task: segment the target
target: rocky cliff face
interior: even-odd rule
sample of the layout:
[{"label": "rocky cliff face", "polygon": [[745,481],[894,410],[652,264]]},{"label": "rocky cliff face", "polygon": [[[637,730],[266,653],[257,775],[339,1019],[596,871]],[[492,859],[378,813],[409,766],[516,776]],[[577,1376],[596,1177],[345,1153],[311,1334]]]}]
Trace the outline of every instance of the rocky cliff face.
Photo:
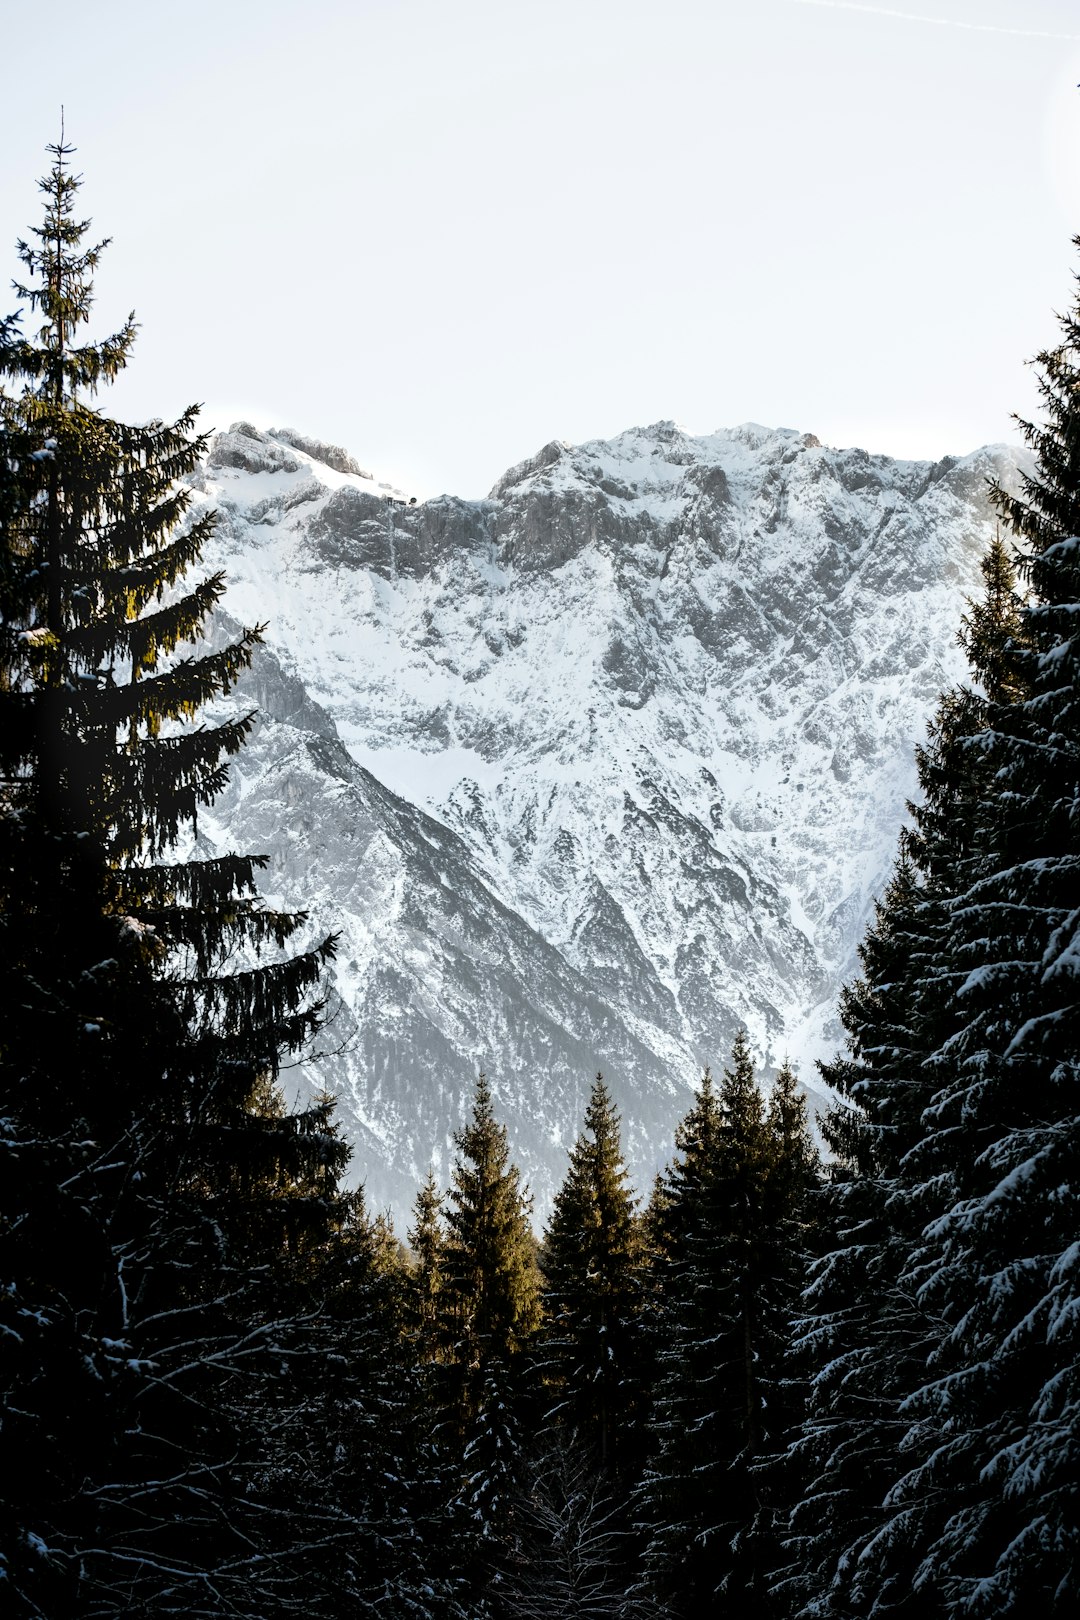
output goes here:
[{"label": "rocky cliff face", "polygon": [[986,479],[1015,480],[1020,453],[997,448],[929,465],[824,448],[812,436],[748,426],[697,439],[667,422],[580,447],[552,444],[502,477],[486,502],[441,498],[414,505],[360,471],[345,453],[286,430],[262,435],[241,424],[216,440],[199,485],[222,514],[214,560],[228,571],[233,617],[269,623],[268,648],[251,680],[266,719],[201,836],[272,854],[271,888],[343,935],[322,1057],[294,1074],[299,1086],[330,1085],[356,1147],[356,1167],[376,1201],[406,1206],[430,1159],[445,1171],[448,1133],[463,1119],[477,1067],[485,1068],[541,1209],[562,1174],[593,1071],[603,1068],[621,1105],[641,1182],[671,1152],[671,1134],[703,1062],[721,1065],[741,1024],[766,1064],[790,1054],[814,1087],[813,1060],[836,1042],[835,999],[892,856],[913,774],[913,750],[941,688],[964,674],[955,629],[993,525]]}]

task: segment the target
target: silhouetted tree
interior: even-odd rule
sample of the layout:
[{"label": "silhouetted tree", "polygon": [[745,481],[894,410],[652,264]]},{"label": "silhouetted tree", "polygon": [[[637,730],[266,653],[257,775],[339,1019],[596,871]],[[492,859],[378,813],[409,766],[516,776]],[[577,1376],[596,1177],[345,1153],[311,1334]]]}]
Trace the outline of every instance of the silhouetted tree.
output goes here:
[{"label": "silhouetted tree", "polygon": [[583,1131],[571,1152],[568,1173],[557,1194],[540,1253],[545,1317],[538,1354],[554,1418],[577,1434],[578,1444],[605,1470],[618,1470],[621,1459],[633,1457],[640,1441],[635,1429],[642,1398],[640,1316],[643,1298],[643,1254],[620,1139],[620,1121],[603,1078],[597,1074],[586,1112]]},{"label": "silhouetted tree", "polygon": [[8,1008],[0,1041],[4,1346],[0,1525],[9,1597],[25,1612],[148,1613],[204,1604],[209,1587],[238,1614],[286,1613],[300,1598],[280,1551],[281,1521],[258,1500],[259,1443],[249,1424],[256,1389],[276,1377],[283,1324],[272,1270],[283,1255],[326,1235],[345,1151],[321,1103],[302,1116],[285,1113],[272,1085],[281,1053],[299,1048],[319,1021],[318,983],[332,940],[288,957],[284,949],[306,919],[265,908],[254,893],[255,856],[178,862],[173,844],[216,794],[255,717],[199,724],[203,704],[231,687],[259,637],[253,630],[216,652],[185,655],[224,590],[220,574],[183,584],[211,531],[213,516],[191,518],[185,480],[205,450],[189,411],[175,423],[129,427],[100,414],[89,400],[126,365],[135,324],[100,342],[80,342],[102,244],[85,247],[68,147],[61,139],[44,182],[45,220],[19,249],[28,284],[16,290],[42,324],[30,337],[9,320],[0,333],[3,518],[0,601],[0,925]]}]

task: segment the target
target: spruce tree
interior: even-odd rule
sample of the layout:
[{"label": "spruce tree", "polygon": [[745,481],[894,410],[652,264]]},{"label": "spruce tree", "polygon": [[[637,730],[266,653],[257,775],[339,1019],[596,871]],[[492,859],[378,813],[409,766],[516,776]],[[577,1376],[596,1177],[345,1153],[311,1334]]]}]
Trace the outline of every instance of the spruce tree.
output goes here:
[{"label": "spruce tree", "polygon": [[205,451],[190,410],[175,423],[128,427],[92,408],[93,395],[127,364],[135,323],[101,342],[78,342],[103,244],[85,247],[68,147],[61,138],[44,182],[45,221],[18,249],[28,283],[16,290],[42,324],[30,337],[11,321],[0,331],[0,413],[5,471],[0,602],[0,936],[9,998],[0,1051],[6,1173],[2,1196],[6,1309],[12,1310],[0,1474],[13,1485],[0,1522],[10,1595],[28,1612],[110,1613],[205,1604],[210,1582],[237,1613],[275,1614],[292,1602],[282,1560],[268,1586],[255,1579],[264,1533],[281,1534],[244,1486],[259,1474],[257,1437],[249,1431],[254,1385],[274,1375],[279,1329],[265,1281],[283,1249],[324,1233],[345,1148],[327,1127],[327,1106],[290,1117],[273,1094],[277,1063],[318,1025],[317,983],[333,941],[276,961],[225,971],[233,952],[283,951],[305,919],[268,910],[254,895],[255,856],[177,863],[172,844],[218,792],[255,716],[199,725],[200,707],[232,685],[256,646],[257,630],[215,653],[186,654],[224,589],[219,574],[182,585],[212,529],[212,515],[191,520],[184,481]]},{"label": "spruce tree", "polygon": [[909,1269],[927,1309],[941,1314],[945,1330],[926,1377],[907,1399],[912,1422],[933,1433],[936,1443],[893,1489],[897,1513],[924,1503],[918,1517],[916,1590],[939,1589],[949,1616],[1068,1614],[1080,1603],[1080,1355],[1076,1233],[1080,1225],[1080,1020],[1077,979],[1080,902],[1080,657],[1076,636],[1080,599],[1080,311],[1079,303],[1062,321],[1063,343],[1038,357],[1044,424],[1021,424],[1038,463],[1018,496],[998,490],[999,505],[1020,543],[1018,566],[1031,594],[1021,609],[1013,690],[988,692],[985,724],[969,745],[988,782],[976,827],[976,854],[955,893],[950,932],[957,977],[955,1031],[933,1056],[939,1086],[919,1160],[924,1187],[950,1175],[949,1206],[926,1227]]},{"label": "spruce tree", "polygon": [[521,1187],[518,1169],[510,1161],[506,1129],[496,1121],[490,1088],[483,1073],[477,1079],[471,1122],[454,1137],[459,1156],[453,1170],[445,1217],[443,1318],[453,1338],[452,1359],[460,1374],[463,1410],[467,1412],[492,1368],[510,1366],[539,1324],[539,1300],[535,1245],[528,1219],[529,1202]]},{"label": "spruce tree", "polygon": [[905,1495],[902,1479],[937,1449],[934,1425],[912,1423],[909,1402],[943,1340],[944,1316],[926,1297],[918,1257],[922,1231],[951,1207],[959,1156],[929,1122],[937,1118],[959,1020],[957,992],[967,973],[957,950],[957,896],[981,869],[980,824],[994,772],[980,744],[990,703],[1015,703],[1024,686],[1020,663],[1024,634],[1012,562],[998,537],[982,563],[984,591],[963,616],[961,638],[980,688],[961,687],[944,695],[917,759],[921,797],[912,805],[896,868],[860,953],[864,976],[840,999],[849,1052],[821,1070],[841,1101],[822,1125],[833,1159],[820,1210],[825,1246],[807,1291],[801,1343],[815,1370],[807,1419],[791,1460],[802,1479],[790,1525],[790,1588],[813,1613],[838,1616],[888,1605],[890,1614],[940,1614],[943,1598],[930,1572],[915,1589],[922,1522],[934,1498]]},{"label": "spruce tree", "polygon": [[407,1323],[415,1345],[416,1355],[421,1364],[437,1360],[440,1350],[439,1331],[443,1270],[444,1235],[440,1217],[442,1204],[433,1169],[429,1169],[428,1175],[417,1196],[414,1207],[413,1224],[408,1233],[412,1262],[408,1291]]},{"label": "spruce tree", "polygon": [[[699,1602],[702,1615],[711,1613],[719,1572],[698,1548],[700,1502],[708,1487],[704,1477],[716,1459],[710,1383],[713,1362],[708,1349],[715,1328],[714,1293],[709,1269],[711,1196],[719,1158],[720,1110],[710,1072],[706,1068],[693,1106],[676,1131],[676,1158],[667,1173],[660,1244],[656,1335],[659,1342],[653,1416],[650,1423],[654,1446],[635,1496],[638,1524],[646,1545],[645,1566],[648,1588],[665,1601],[686,1593]],[[728,1425],[720,1422],[726,1442]],[[654,1195],[654,1208],[662,1201]]]},{"label": "spruce tree", "polygon": [[442,1415],[438,1438],[456,1465],[458,1484],[451,1494],[450,1513],[459,1530],[466,1571],[478,1608],[506,1550],[520,1481],[520,1409],[523,1354],[539,1324],[539,1291],[535,1241],[528,1220],[529,1202],[510,1157],[506,1129],[496,1121],[490,1087],[483,1072],[477,1079],[471,1121],[454,1138],[458,1153],[446,1202],[440,1311],[445,1371],[440,1379]]},{"label": "spruce tree", "polygon": [[540,1254],[545,1317],[539,1355],[553,1418],[576,1434],[580,1447],[604,1470],[618,1471],[624,1459],[631,1462],[638,1448],[637,1423],[642,1399],[640,1321],[643,1300],[642,1249],[620,1141],[620,1120],[602,1075],[597,1075],[587,1108],[582,1133],[571,1152],[569,1169],[557,1195]]},{"label": "spruce tree", "polygon": [[921,887],[911,860],[903,854],[860,951],[864,977],[843,992],[840,1014],[848,1035],[849,1053],[821,1071],[841,1102],[821,1123],[832,1156],[819,1214],[825,1247],[810,1276],[799,1334],[812,1382],[807,1415],[794,1447],[792,1471],[797,1481],[789,1532],[790,1563],[780,1584],[798,1600],[797,1612],[845,1616],[859,1610],[850,1588],[862,1578],[856,1548],[875,1538],[886,1517],[884,1500],[896,1476],[898,1451],[910,1427],[899,1408],[917,1367],[923,1366],[933,1344],[933,1325],[898,1282],[915,1236],[896,1202],[902,1163],[921,1135],[921,1114],[933,1092],[928,1080],[917,1086],[923,1057],[915,1011],[915,969]]},{"label": "spruce tree", "polygon": [[801,1316],[802,1293],[818,1241],[818,1204],[822,1182],[820,1158],[810,1128],[806,1100],[790,1062],[784,1061],[771,1087],[766,1117],[769,1159],[762,1207],[759,1286],[757,1291],[756,1372],[764,1418],[758,1461],[751,1466],[761,1503],[760,1512],[744,1534],[740,1549],[758,1569],[772,1571],[779,1560],[778,1541],[799,1482],[790,1465],[787,1451],[803,1420],[807,1393],[806,1357],[795,1345],[795,1324]]},{"label": "spruce tree", "polygon": [[694,1106],[676,1133],[677,1157],[667,1179],[658,1225],[659,1377],[652,1423],[656,1446],[635,1497],[646,1542],[644,1565],[648,1587],[675,1614],[690,1617],[736,1612],[747,1617],[780,1613],[770,1594],[776,1555],[774,1524],[787,1480],[778,1462],[800,1413],[801,1393],[790,1353],[791,1321],[805,1272],[809,1200],[817,1184],[817,1160],[794,1075],[785,1064],[766,1107],[757,1084],[745,1032],[739,1033],[718,1094],[707,1070]]}]

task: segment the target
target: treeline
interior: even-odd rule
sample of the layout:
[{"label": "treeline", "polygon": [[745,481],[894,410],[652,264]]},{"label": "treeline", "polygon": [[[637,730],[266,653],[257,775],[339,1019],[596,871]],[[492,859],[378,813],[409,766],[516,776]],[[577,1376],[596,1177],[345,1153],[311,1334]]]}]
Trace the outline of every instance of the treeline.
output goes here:
[{"label": "treeline", "polygon": [[629,1188],[617,1114],[602,1076],[595,1081],[579,1139],[539,1245],[528,1222],[528,1205],[482,1075],[445,1200],[430,1177],[418,1196],[407,1250],[391,1244],[383,1251],[386,1280],[399,1301],[399,1328],[419,1383],[425,1426],[448,1474],[444,1511],[465,1565],[471,1611],[504,1615],[711,1613],[717,1589],[746,1607],[764,1601],[784,1504],[778,1458],[793,1437],[803,1388],[792,1354],[789,1327],[808,1263],[808,1196],[818,1183],[818,1162],[794,1074],[785,1067],[764,1102],[743,1035],[718,1087],[707,1072],[678,1134],[675,1158],[642,1211]]},{"label": "treeline", "polygon": [[335,944],[257,897],[258,857],[180,858],[256,718],[206,718],[252,657],[259,630],[216,652],[192,652],[225,583],[195,571],[214,519],[190,517],[184,482],[206,450],[193,416],[131,428],[89,403],[127,362],[135,325],[99,343],[81,342],[100,246],[88,247],[64,144],[44,182],[45,220],[21,252],[32,333],[16,317],[0,323],[0,926],[5,991],[0,1041],[0,1605],[24,1616],[457,1617],[733,1616],[735,1620],[946,1620],[1075,1615],[1080,1595],[1080,318],[1066,317],[1062,347],[1039,357],[1046,423],[1024,427],[1038,465],[1019,493],[995,492],[1014,544],[995,543],[962,627],[973,683],[944,696],[919,762],[920,795],[842,1010],[848,1052],[824,1071],[839,1100],[822,1124],[827,1163],[818,1162],[795,1077],[787,1067],[763,1091],[741,1035],[717,1084],[706,1073],[645,1206],[630,1193],[612,1099],[599,1076],[548,1225],[540,1238],[482,1076],[445,1194],[428,1176],[404,1245],[341,1181],[347,1157],[328,1098],[289,1114],[277,1083],[282,1060],[305,1051],[321,1020],[321,974]]}]

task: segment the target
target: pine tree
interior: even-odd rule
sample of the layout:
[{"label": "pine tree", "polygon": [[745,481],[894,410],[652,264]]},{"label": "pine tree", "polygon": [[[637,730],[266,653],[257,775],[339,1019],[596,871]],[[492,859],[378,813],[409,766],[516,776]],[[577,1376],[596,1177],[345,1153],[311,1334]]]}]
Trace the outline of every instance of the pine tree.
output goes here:
[{"label": "pine tree", "polygon": [[786,1060],[773,1080],[766,1117],[769,1159],[765,1181],[760,1236],[755,1368],[763,1412],[762,1441],[758,1461],[751,1465],[762,1507],[737,1548],[752,1566],[771,1575],[780,1559],[778,1540],[800,1482],[790,1465],[787,1451],[803,1420],[807,1395],[807,1371],[804,1356],[795,1348],[795,1324],[801,1316],[801,1300],[818,1240],[818,1202],[821,1190],[821,1163],[809,1125],[806,1100],[793,1069]]},{"label": "pine tree", "polygon": [[1080,303],[1063,320],[1063,343],[1038,357],[1045,423],[1021,424],[1038,463],[1017,497],[998,490],[999,506],[1023,544],[1018,566],[1031,591],[1009,657],[1017,676],[1010,690],[989,690],[984,726],[968,745],[988,784],[976,826],[976,851],[953,900],[951,939],[957,977],[955,1030],[933,1056],[941,1090],[926,1116],[927,1138],[919,1154],[923,1185],[932,1186],[949,1162],[951,1195],[946,1209],[928,1225],[909,1269],[927,1309],[942,1314],[945,1331],[926,1378],[907,1399],[912,1421],[935,1434],[936,1444],[893,1489],[897,1513],[929,1500],[918,1518],[916,1590],[940,1588],[948,1615],[1066,1615],[1080,1602],[1080,1297],[1076,1235],[1080,1222],[1080,1022],[1077,977],[1080,896],[1080,660],[1076,632],[1080,598]]},{"label": "pine tree", "polygon": [[541,1251],[545,1319],[539,1356],[555,1419],[574,1432],[585,1451],[604,1470],[618,1470],[624,1458],[632,1461],[638,1449],[637,1421],[642,1400],[640,1322],[643,1299],[642,1250],[620,1140],[620,1120],[602,1076],[597,1074],[585,1115],[584,1128],[571,1153],[568,1173],[556,1197]]},{"label": "pine tree", "polygon": [[536,1328],[539,1320],[538,1282],[534,1242],[528,1220],[528,1200],[521,1190],[519,1172],[510,1161],[506,1130],[495,1119],[490,1088],[482,1072],[477,1081],[471,1122],[454,1137],[459,1156],[454,1168],[445,1219],[443,1318],[454,1345],[450,1357],[458,1372],[462,1415],[467,1418],[476,1410],[480,1391],[493,1367],[509,1368]]},{"label": "pine tree", "polygon": [[813,1178],[813,1156],[788,1075],[766,1114],[744,1032],[739,1034],[718,1095],[707,1072],[696,1101],[677,1134],[678,1157],[668,1177],[660,1287],[665,1314],[653,1427],[656,1445],[637,1495],[640,1520],[648,1538],[644,1563],[651,1589],[679,1615],[717,1615],[733,1604],[746,1616],[770,1613],[767,1582],[772,1542],[762,1465],[786,1440],[781,1427],[790,1406],[787,1370],[787,1314],[798,1285],[799,1257],[785,1248]]},{"label": "pine tree", "polygon": [[478,1076],[471,1120],[454,1138],[458,1153],[446,1202],[439,1299],[441,1366],[433,1387],[440,1411],[434,1435],[457,1480],[448,1492],[448,1510],[458,1543],[458,1569],[468,1583],[475,1608],[481,1613],[512,1536],[512,1515],[518,1487],[521,1384],[525,1351],[539,1322],[539,1298],[534,1239],[528,1221],[528,1204],[516,1167],[510,1161],[506,1129],[496,1122],[490,1088],[483,1073]]},{"label": "pine tree", "polygon": [[849,1055],[821,1068],[824,1077],[843,1101],[823,1121],[823,1136],[833,1155],[819,1213],[826,1247],[809,1278],[799,1342],[813,1376],[809,1407],[792,1461],[796,1489],[789,1532],[790,1566],[782,1585],[806,1605],[797,1612],[844,1616],[859,1611],[850,1588],[862,1576],[856,1550],[879,1533],[886,1516],[884,1500],[897,1472],[897,1454],[910,1427],[899,1409],[916,1367],[923,1365],[933,1343],[933,1326],[898,1282],[915,1236],[895,1203],[902,1163],[921,1135],[921,1114],[933,1092],[928,1080],[918,1085],[923,1057],[914,1002],[921,888],[912,860],[903,853],[860,952],[864,976],[841,995],[841,1017],[848,1035]]},{"label": "pine tree", "polygon": [[956,898],[981,866],[979,826],[994,773],[978,743],[990,704],[1015,702],[1024,685],[1018,663],[1024,635],[1013,569],[1001,539],[994,540],[983,564],[984,591],[962,620],[961,638],[981,689],[962,687],[943,696],[926,744],[917,750],[921,798],[912,805],[894,875],[860,952],[864,977],[841,996],[849,1053],[821,1070],[842,1103],[823,1122],[833,1161],[820,1217],[828,1238],[807,1292],[802,1346],[816,1367],[808,1415],[792,1461],[803,1480],[790,1525],[791,1588],[814,1614],[842,1615],[887,1605],[890,1613],[924,1616],[940,1612],[943,1600],[930,1575],[914,1590],[920,1531],[931,1498],[904,1496],[902,1477],[937,1449],[934,1425],[913,1424],[908,1403],[943,1338],[943,1313],[930,1305],[916,1261],[922,1230],[948,1209],[955,1192],[956,1152],[939,1136],[938,1163],[930,1167],[928,1125],[940,1106],[942,1075],[958,1027],[957,990],[966,975],[956,949]]},{"label": "pine tree", "polygon": [[234,951],[282,950],[305,919],[265,909],[254,894],[255,856],[177,864],[172,844],[216,793],[255,716],[198,725],[200,707],[233,684],[259,638],[254,630],[214,654],[184,655],[224,590],[219,574],[182,589],[214,519],[189,520],[185,480],[206,449],[189,411],[175,423],[132,428],[103,416],[89,402],[127,364],[135,323],[99,343],[78,343],[103,242],[88,248],[74,206],[79,185],[62,138],[45,181],[46,218],[19,251],[29,285],[16,289],[42,323],[30,338],[12,321],[0,333],[0,375],[16,385],[0,395],[6,480],[0,584],[0,933],[9,999],[0,1052],[5,1157],[1,1217],[12,1344],[2,1369],[9,1419],[0,1435],[4,1478],[15,1483],[0,1520],[10,1593],[27,1611],[114,1612],[195,1601],[211,1574],[237,1613],[276,1613],[292,1601],[286,1580],[252,1581],[262,1531],[256,1505],[224,1511],[258,1469],[257,1444],[242,1428],[251,1411],[253,1382],[270,1375],[280,1325],[268,1309],[267,1269],[287,1249],[324,1233],[345,1148],[328,1128],[325,1104],[302,1116],[286,1116],[272,1090],[280,1054],[299,1047],[320,1019],[314,991],[333,941],[281,960],[225,972]]},{"label": "pine tree", "polygon": [[433,1169],[429,1169],[428,1175],[417,1196],[413,1212],[413,1224],[408,1233],[412,1260],[409,1293],[408,1324],[416,1346],[417,1357],[422,1363],[435,1360],[439,1350],[438,1337],[440,1314],[444,1236],[440,1217],[442,1204]]},{"label": "pine tree", "polygon": [[[719,1106],[710,1072],[706,1068],[693,1106],[676,1130],[676,1159],[666,1175],[663,1200],[654,1195],[652,1208],[664,1210],[662,1226],[656,1235],[660,1246],[656,1334],[659,1342],[652,1428],[654,1447],[635,1497],[639,1526],[646,1542],[645,1565],[649,1588],[665,1601],[684,1591],[700,1602],[700,1614],[711,1613],[719,1571],[697,1549],[701,1497],[708,1488],[704,1477],[714,1460],[715,1434],[705,1426],[713,1411],[708,1384],[712,1368],[707,1345],[715,1329],[714,1289],[708,1267],[712,1184],[717,1174],[721,1123]],[[705,1379],[706,1387],[699,1391],[697,1378]],[[726,1441],[728,1425],[720,1424]]]}]

